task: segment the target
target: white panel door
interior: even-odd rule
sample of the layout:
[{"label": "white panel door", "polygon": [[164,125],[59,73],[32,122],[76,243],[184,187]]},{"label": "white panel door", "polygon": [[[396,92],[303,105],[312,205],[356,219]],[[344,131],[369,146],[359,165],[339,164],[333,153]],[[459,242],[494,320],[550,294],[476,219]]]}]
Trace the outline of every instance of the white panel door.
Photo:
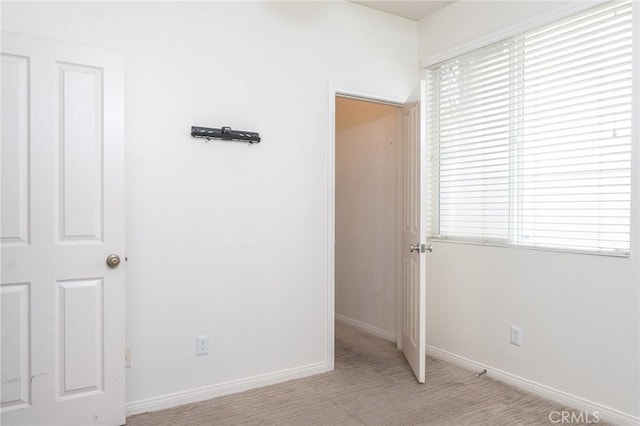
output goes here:
[{"label": "white panel door", "polygon": [[425,121],[423,117],[423,104],[425,106],[426,82],[422,81],[409,98],[403,108],[403,132],[404,136],[402,196],[403,200],[402,231],[402,278],[401,301],[401,348],[419,383],[425,382],[426,306],[426,280],[424,252],[426,240],[425,235],[426,223],[421,212],[425,211],[421,204],[425,201],[420,192],[424,186],[424,168],[426,151],[425,138]]},{"label": "white panel door", "polygon": [[121,56],[114,52],[3,32],[1,56],[2,97],[1,186],[1,302],[2,360],[1,417],[3,425],[99,424],[114,425],[125,423],[124,375],[125,369],[124,264],[111,268],[104,262],[109,254],[124,255],[124,184],[123,67]]}]

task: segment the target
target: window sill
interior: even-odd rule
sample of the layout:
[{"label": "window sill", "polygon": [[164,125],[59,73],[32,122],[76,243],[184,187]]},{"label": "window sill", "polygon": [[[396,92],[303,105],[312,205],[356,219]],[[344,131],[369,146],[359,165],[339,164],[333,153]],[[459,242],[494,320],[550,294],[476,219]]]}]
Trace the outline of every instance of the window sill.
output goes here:
[{"label": "window sill", "polygon": [[557,247],[549,247],[532,245],[514,244],[508,242],[496,240],[478,240],[464,239],[433,237],[429,237],[427,241],[431,242],[467,245],[483,246],[501,248],[507,248],[554,252],[558,253],[562,253],[586,255],[595,255],[622,258],[629,258],[630,254],[629,252],[617,251],[602,251],[594,250]]}]

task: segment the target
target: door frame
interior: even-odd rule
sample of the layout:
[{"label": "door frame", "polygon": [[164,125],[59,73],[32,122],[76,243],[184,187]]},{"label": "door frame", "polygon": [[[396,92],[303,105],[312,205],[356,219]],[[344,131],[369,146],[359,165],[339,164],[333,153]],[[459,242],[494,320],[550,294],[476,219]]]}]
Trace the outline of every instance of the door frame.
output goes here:
[{"label": "door frame", "polygon": [[[327,289],[326,358],[326,371],[333,371],[335,367],[335,223],[335,204],[336,182],[335,178],[336,144],[335,136],[336,102],[336,97],[340,97],[394,106],[399,108],[400,119],[405,98],[392,97],[359,91],[351,88],[330,84],[328,91],[328,102],[329,108],[327,120],[328,124],[327,163],[327,260]],[[399,296],[399,287],[401,283],[401,270],[398,266],[400,251],[398,250],[396,262],[396,339],[397,347],[401,348],[400,315]],[[399,125],[397,167],[396,173],[397,179],[397,184],[401,189],[402,155],[402,129]],[[399,249],[401,236],[399,232],[401,223],[398,219],[396,226],[398,230],[396,245]],[[397,190],[396,207],[401,209],[401,191]]]}]

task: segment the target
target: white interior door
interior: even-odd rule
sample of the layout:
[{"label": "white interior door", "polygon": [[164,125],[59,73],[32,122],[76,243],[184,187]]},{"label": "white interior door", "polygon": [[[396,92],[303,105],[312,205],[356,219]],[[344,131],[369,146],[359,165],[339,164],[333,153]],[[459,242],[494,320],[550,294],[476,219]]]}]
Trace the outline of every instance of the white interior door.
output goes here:
[{"label": "white interior door", "polygon": [[421,215],[423,199],[421,192],[424,185],[424,168],[426,151],[425,138],[425,119],[422,117],[426,94],[426,82],[422,81],[409,98],[403,108],[403,132],[404,136],[402,197],[403,201],[402,230],[402,247],[401,334],[401,347],[407,360],[414,372],[418,382],[425,383],[425,368],[426,302],[425,298],[426,286],[425,260],[426,240],[424,235],[425,219]]},{"label": "white interior door", "polygon": [[2,94],[1,247],[2,251],[1,290],[2,361],[1,416],[3,425],[72,424],[124,424],[125,420],[125,347],[124,264],[110,269],[104,261],[109,254],[124,255],[124,199],[123,64],[119,53],[3,32],[1,60]]}]

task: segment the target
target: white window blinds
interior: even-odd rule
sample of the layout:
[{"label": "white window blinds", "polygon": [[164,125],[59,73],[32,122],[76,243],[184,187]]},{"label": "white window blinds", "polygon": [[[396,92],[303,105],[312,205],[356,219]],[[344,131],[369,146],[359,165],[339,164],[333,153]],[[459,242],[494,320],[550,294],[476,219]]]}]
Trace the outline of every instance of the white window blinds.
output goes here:
[{"label": "white window blinds", "polygon": [[431,175],[430,194],[431,234],[437,238],[472,242],[522,245],[537,248],[628,255],[630,234],[632,81],[631,28],[631,0],[603,5],[552,24],[432,66],[428,71],[428,145]]}]

